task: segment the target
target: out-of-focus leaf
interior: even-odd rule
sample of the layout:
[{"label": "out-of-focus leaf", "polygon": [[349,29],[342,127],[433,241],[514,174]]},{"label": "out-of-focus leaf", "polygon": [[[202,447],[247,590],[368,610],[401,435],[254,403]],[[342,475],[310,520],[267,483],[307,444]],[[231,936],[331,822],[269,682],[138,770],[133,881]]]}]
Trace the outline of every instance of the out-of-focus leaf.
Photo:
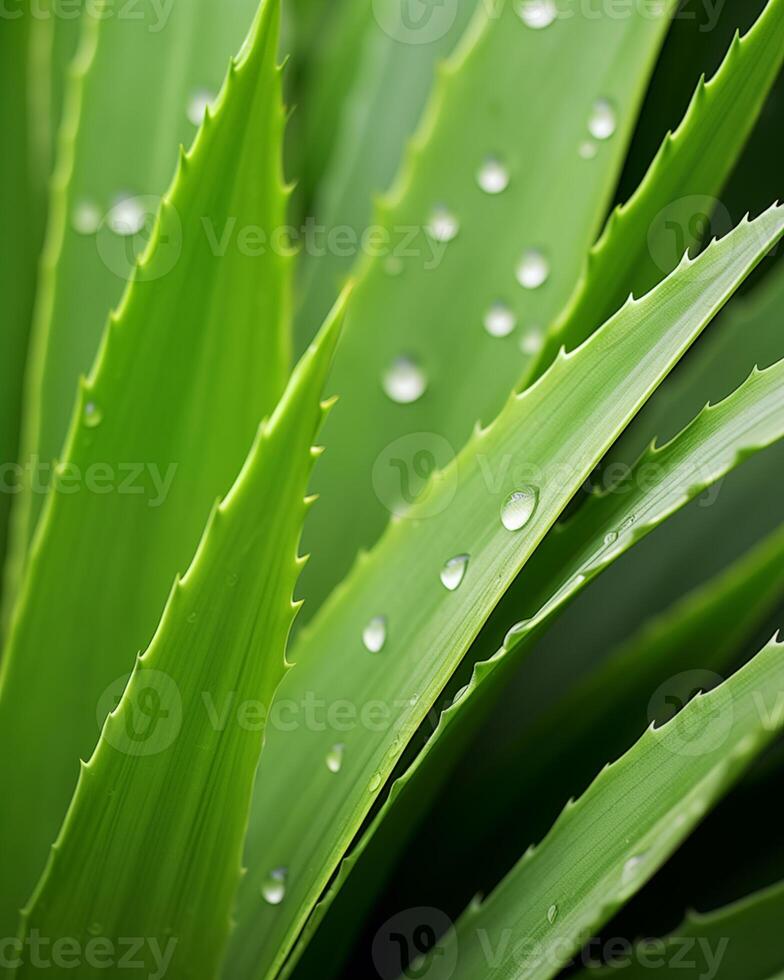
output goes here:
[{"label": "out-of-focus leaf", "polygon": [[629,752],[604,770],[579,801],[570,803],[542,844],[530,850],[485,901],[474,903],[441,946],[428,971],[428,977],[489,978],[511,977],[545,980],[556,975],[598,927],[641,888],[784,726],[784,714],[772,715],[764,708],[784,694],[784,646],[773,641],[748,665],[710,694],[698,696],[665,726],[649,729]]},{"label": "out-of-focus leaf", "polygon": [[0,331],[0,570],[4,559],[10,506],[20,483],[15,466],[18,451],[22,381],[25,366],[39,250],[42,238],[44,162],[38,155],[30,104],[21,94],[36,88],[31,61],[31,29],[34,24],[29,12],[19,3],[4,8],[0,36],[0,128],[5,146],[0,156],[0,212],[4,218],[0,239],[0,293],[3,305],[3,325]]},{"label": "out-of-focus leaf", "polygon": [[215,116],[208,116],[190,154],[183,154],[173,188],[165,195],[150,246],[140,262],[119,311],[111,316],[94,371],[81,387],[62,464],[37,532],[5,652],[0,679],[0,745],[15,747],[0,758],[0,778],[8,804],[0,808],[0,836],[4,857],[0,933],[7,936],[44,865],[47,851],[61,823],[78,775],[78,760],[91,752],[108,709],[101,695],[130,670],[136,654],[148,645],[176,573],[186,568],[216,497],[226,492],[248,451],[260,420],[279,400],[281,336],[286,324],[289,260],[270,252],[258,258],[233,247],[217,256],[205,231],[205,222],[220,229],[233,217],[241,227],[275,228],[283,224],[286,199],[279,162],[284,118],[276,66],[278,0],[267,0],[250,49],[241,62],[233,61]]},{"label": "out-of-focus leaf", "polygon": [[[305,542],[313,557],[301,584],[313,610],[344,575],[358,550],[377,539],[391,513],[404,508],[433,464],[442,467],[466,441],[477,418],[487,422],[498,412],[541,338],[540,330],[563,308],[579,277],[586,252],[604,217],[649,72],[667,27],[672,3],[643,14],[637,7],[621,18],[565,0],[552,24],[538,30],[524,22],[530,4],[509,2],[481,8],[452,58],[442,67],[435,93],[392,193],[378,206],[375,220],[381,227],[363,259],[332,381],[342,400],[328,421],[325,438],[332,450],[318,465],[315,480],[322,493],[322,505],[307,522]],[[388,466],[389,458],[397,459],[414,483],[407,487]],[[469,291],[455,288],[470,281]]]},{"label": "out-of-focus leaf", "polygon": [[[394,523],[375,549],[360,562],[292,651],[297,668],[281,686],[280,699],[297,710],[296,722],[271,731],[262,762],[248,848],[249,872],[243,882],[232,962],[237,970],[272,976],[284,962],[305,922],[404,750],[489,615],[599,458],[742,280],[784,231],[784,209],[772,209],[752,224],[744,224],[693,262],[687,259],[667,281],[641,300],[630,302],[577,352],[558,359],[537,385],[513,396],[493,424],[477,433],[452,466],[443,471],[405,519]],[[352,722],[341,740],[341,768],[337,775],[325,764],[335,733],[311,720],[308,706],[314,698],[322,705],[348,704]],[[290,868],[286,902],[274,908],[260,908],[258,891],[271,863]],[[382,709],[372,724],[356,713],[370,702]],[[462,572],[454,589],[452,558]]]},{"label": "out-of-focus leaf", "polygon": [[[454,49],[476,8],[476,0],[452,0],[441,7],[423,7],[416,17],[416,3],[408,15],[413,28],[402,21],[407,7],[398,0],[377,0],[371,5],[358,5],[356,13],[349,4],[344,7],[344,20],[351,16],[353,50],[361,52],[357,69],[356,56],[341,58],[341,51],[324,45],[323,65],[316,66],[307,91],[315,102],[307,117],[314,120],[305,140],[305,154],[319,161],[315,147],[322,146],[321,156],[329,158],[329,166],[320,165],[322,177],[315,203],[315,227],[319,228],[320,241],[303,250],[302,299],[296,322],[296,335],[300,346],[308,341],[356,257],[357,249],[335,247],[342,236],[351,235],[356,243],[369,233],[373,197],[390,186],[403,156],[404,147],[420,119],[435,80],[437,63]],[[342,100],[335,97],[337,64],[353,66],[353,85],[341,88]],[[335,106],[343,107],[339,119],[334,118]],[[358,28],[365,34],[356,38]]]},{"label": "out-of-focus leaf", "polygon": [[[35,488],[51,479],[50,464],[61,455],[77,382],[93,363],[108,312],[118,303],[133,272],[134,260],[148,241],[162,196],[175,168],[180,145],[192,142],[205,98],[214,99],[230,55],[238,49],[250,25],[258,0],[227,0],[219,5],[205,0],[139,0],[132,5],[112,4],[105,12],[89,4],[84,17],[84,43],[78,63],[70,69],[51,196],[47,241],[36,305],[24,417],[22,456],[28,467],[24,491],[14,508],[12,549],[7,576],[10,591],[16,592],[45,496]],[[268,357],[268,383],[280,393],[288,366],[288,339],[281,330],[278,340],[271,333]],[[215,251],[235,247],[243,228],[227,221],[202,230],[216,243]]]},{"label": "out-of-focus leaf", "polygon": [[[70,938],[86,944],[98,937],[111,943],[122,969],[123,937],[144,937],[136,958],[137,969],[158,970],[175,977],[214,978],[229,933],[231,905],[240,876],[243,839],[265,723],[274,691],[285,672],[285,645],[296,611],[292,593],[303,561],[296,552],[307,505],[305,494],[309,471],[317,453],[311,447],[327,407],[319,401],[339,330],[339,314],[305,357],[269,422],[264,422],[245,465],[227,497],[214,509],[189,571],[176,583],[150,648],[139,658],[118,706],[110,713],[92,758],[82,769],[76,792],[46,870],[22,919],[22,940],[34,934],[53,944]],[[16,978],[40,976],[35,960],[23,950]],[[106,976],[106,967],[87,960],[78,967],[81,980]],[[216,722],[228,703],[231,714]]]}]

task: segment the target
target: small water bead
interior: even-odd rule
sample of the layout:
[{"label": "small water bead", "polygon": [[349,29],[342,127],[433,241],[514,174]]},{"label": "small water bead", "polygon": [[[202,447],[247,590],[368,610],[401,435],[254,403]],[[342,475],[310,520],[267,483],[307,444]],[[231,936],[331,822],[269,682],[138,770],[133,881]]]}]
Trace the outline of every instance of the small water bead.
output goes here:
[{"label": "small water bead", "polygon": [[542,29],[552,24],[557,16],[557,11],[555,0],[516,0],[516,10],[523,23],[533,29]]},{"label": "small water bead", "polygon": [[558,916],[559,910],[557,904],[552,904],[549,908],[547,914],[547,919],[550,924],[554,924]]},{"label": "small water bead", "polygon": [[541,330],[537,327],[532,327],[522,337],[520,341],[520,348],[523,353],[530,356],[538,354],[542,349],[544,342]]},{"label": "small water bead", "polygon": [[596,157],[598,150],[597,144],[590,140],[585,140],[580,144],[578,152],[581,158],[588,160]]},{"label": "small water bead", "polygon": [[330,772],[335,773],[339,773],[342,767],[345,748],[345,744],[339,743],[331,748],[326,757],[326,765]]},{"label": "small water bead", "polygon": [[92,202],[86,201],[82,201],[75,206],[72,213],[72,226],[74,230],[78,234],[87,236],[96,234],[101,224],[102,218],[101,212],[97,205]]},{"label": "small water bead", "polygon": [[281,867],[271,871],[262,886],[261,891],[263,897],[266,902],[271,905],[278,905],[284,900],[286,889],[286,880],[288,872],[286,868]]},{"label": "small water bead", "polygon": [[457,235],[459,231],[459,222],[455,215],[450,212],[446,207],[438,206],[432,213],[427,226],[427,231],[433,239],[439,242],[446,243],[452,241]]},{"label": "small water bead", "polygon": [[199,89],[192,94],[189,100],[187,108],[187,117],[191,123],[197,126],[201,125],[208,110],[214,101],[215,97],[213,93],[205,89]]},{"label": "small water bead", "polygon": [[378,773],[374,773],[371,779],[368,787],[370,792],[373,793],[377,792],[380,788],[382,784],[382,776]]},{"label": "small water bead", "polygon": [[411,357],[401,356],[396,358],[383,376],[383,388],[387,396],[393,401],[399,404],[410,404],[422,397],[427,387],[427,380],[423,370]]},{"label": "small water bead", "polygon": [[387,636],[387,621],[385,616],[375,616],[367,625],[364,629],[362,635],[363,644],[368,651],[372,653],[377,653],[381,651],[385,644]]},{"label": "small water bead", "polygon": [[391,255],[385,258],[383,267],[386,274],[392,277],[396,277],[402,274],[404,268],[402,259],[399,256]]},{"label": "small water bead", "polygon": [[467,554],[462,554],[449,559],[442,568],[440,575],[440,579],[445,588],[450,591],[454,591],[458,589],[464,578],[467,568],[470,556]]},{"label": "small water bead", "polygon": [[611,546],[617,542],[619,536],[617,531],[611,531],[605,536],[604,541],[605,546]]},{"label": "small water bead", "polygon": [[634,880],[638,875],[647,855],[641,854],[629,858],[624,865],[622,876],[622,883],[627,884]]},{"label": "small water bead", "polygon": [[110,228],[114,233],[123,237],[131,237],[137,235],[143,230],[145,223],[145,213],[144,209],[139,201],[130,196],[122,196],[110,211],[108,217],[108,223]]},{"label": "small water bead", "polygon": [[617,126],[617,118],[615,109],[608,99],[600,98],[594,102],[588,124],[589,133],[597,140],[607,140],[615,133]]},{"label": "small water bead", "polygon": [[92,936],[96,937],[101,936],[103,929],[102,924],[98,922],[93,922],[88,928],[88,933]]},{"label": "small water bead", "polygon": [[516,277],[521,286],[527,289],[536,289],[543,285],[549,278],[550,272],[549,262],[540,249],[528,249],[522,257],[516,271]]},{"label": "small water bead", "polygon": [[498,159],[490,157],[484,162],[477,174],[477,181],[481,189],[486,193],[493,195],[501,193],[508,187],[510,179],[509,174],[505,166]]},{"label": "small water bead", "polygon": [[528,486],[512,493],[507,499],[502,507],[501,518],[502,524],[507,530],[516,531],[526,526],[535,512],[538,502],[538,489]]},{"label": "small water bead", "polygon": [[517,323],[517,318],[513,311],[505,304],[501,302],[497,302],[487,310],[484,319],[484,326],[486,331],[491,337],[502,338],[511,334],[515,328]]},{"label": "small water bead", "polygon": [[100,425],[103,417],[101,412],[94,402],[91,401],[86,404],[84,408],[84,423],[87,428],[95,428]]}]

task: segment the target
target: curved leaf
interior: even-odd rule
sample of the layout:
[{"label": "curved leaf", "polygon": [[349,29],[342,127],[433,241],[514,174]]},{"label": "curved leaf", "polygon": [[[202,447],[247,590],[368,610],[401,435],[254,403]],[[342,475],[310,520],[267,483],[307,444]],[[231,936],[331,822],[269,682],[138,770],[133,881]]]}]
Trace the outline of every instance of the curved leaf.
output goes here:
[{"label": "curved leaf", "polygon": [[[151,646],[138,660],[117,707],[109,714],[96,750],[82,770],[76,792],[42,880],[22,918],[22,941],[34,934],[52,944],[69,937],[87,944],[99,937],[120,955],[125,937],[145,937],[135,960],[151,971],[165,959],[172,976],[214,977],[229,931],[231,903],[239,880],[243,838],[266,716],[276,687],[285,673],[285,644],[297,607],[292,594],[303,560],[297,557],[297,543],[307,507],[304,497],[310,468],[317,454],[311,446],[325,412],[319,400],[339,332],[339,314],[305,357],[269,422],[263,423],[249,457],[229,494],[214,510],[189,570],[175,585]],[[36,961],[21,948],[16,977],[39,976]],[[105,976],[105,967],[86,957],[78,972],[81,978]]]},{"label": "curved leaf", "polygon": [[784,726],[784,716],[773,719],[760,707],[784,693],[784,646],[773,641],[748,665],[710,694],[698,696],[664,727],[649,729],[630,751],[604,770],[579,801],[570,803],[542,844],[529,851],[485,902],[475,904],[461,919],[428,969],[427,977],[452,976],[460,978],[488,977],[549,978],[557,974],[595,930],[641,888]]}]

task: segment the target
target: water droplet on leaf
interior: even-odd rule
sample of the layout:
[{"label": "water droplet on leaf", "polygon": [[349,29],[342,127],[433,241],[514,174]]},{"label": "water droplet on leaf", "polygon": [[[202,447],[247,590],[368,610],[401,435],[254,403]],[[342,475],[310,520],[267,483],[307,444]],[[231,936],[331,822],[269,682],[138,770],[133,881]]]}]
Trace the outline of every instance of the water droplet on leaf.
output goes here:
[{"label": "water droplet on leaf", "polygon": [[137,235],[143,230],[145,223],[145,212],[140,202],[129,195],[120,198],[109,213],[108,218],[109,227],[114,233],[123,237],[131,237]]},{"label": "water droplet on leaf", "polygon": [[501,517],[502,524],[507,530],[516,531],[526,526],[535,512],[538,502],[538,489],[528,486],[512,493],[507,499],[502,508]]},{"label": "water droplet on leaf", "polygon": [[387,636],[387,621],[385,616],[375,616],[367,625],[364,629],[362,635],[363,644],[368,651],[372,653],[377,653],[381,651],[385,644]]},{"label": "water droplet on leaf", "polygon": [[95,428],[100,425],[103,417],[101,411],[94,402],[90,401],[85,404],[83,417],[85,426],[89,428]]},{"label": "water droplet on leaf", "polygon": [[594,138],[600,140],[607,140],[615,133],[617,126],[617,119],[614,107],[607,99],[602,98],[594,102],[588,124],[589,131]]},{"label": "water droplet on leaf", "polygon": [[525,289],[536,289],[543,285],[549,277],[550,271],[549,262],[539,249],[529,249],[523,255],[517,268],[516,275],[518,281]]},{"label": "water droplet on leaf", "polygon": [[550,924],[554,924],[558,916],[559,910],[557,904],[552,904],[549,908],[547,914],[547,919]]},{"label": "water droplet on leaf", "polygon": [[72,213],[72,226],[75,232],[81,235],[94,235],[98,230],[100,226],[102,218],[101,212],[97,205],[88,201],[82,201],[75,206]]},{"label": "water droplet on leaf", "polygon": [[201,125],[208,109],[214,101],[215,95],[206,89],[199,89],[192,94],[189,100],[187,108],[187,117],[191,123],[197,126]]},{"label": "water droplet on leaf", "polygon": [[452,241],[457,235],[459,231],[459,220],[446,208],[441,206],[434,209],[428,223],[427,230],[431,237],[438,242],[446,243]]},{"label": "water droplet on leaf", "polygon": [[411,357],[401,356],[396,358],[383,377],[383,388],[388,397],[393,401],[399,404],[409,404],[418,400],[424,393],[427,387],[427,380],[423,370]]},{"label": "water droplet on leaf", "polygon": [[598,150],[597,144],[590,140],[585,140],[580,144],[578,152],[581,158],[586,159],[592,159],[596,157]]},{"label": "water droplet on leaf", "polygon": [[555,0],[516,0],[516,11],[523,22],[529,27],[535,29],[542,29],[553,23],[557,16],[557,11]]},{"label": "water droplet on leaf", "polygon": [[646,854],[640,854],[630,858],[625,862],[622,874],[622,882],[625,884],[629,883],[637,877],[646,858]]},{"label": "water droplet on leaf", "polygon": [[331,748],[327,754],[326,759],[326,765],[330,772],[337,773],[341,771],[345,748],[345,744],[339,743]]},{"label": "water droplet on leaf", "polygon": [[507,169],[500,161],[495,158],[488,158],[483,164],[477,174],[477,181],[481,189],[485,192],[492,195],[501,193],[508,187],[510,178]]},{"label": "water droplet on leaf", "polygon": [[500,338],[508,336],[515,328],[517,321],[516,315],[507,305],[501,302],[497,302],[491,306],[484,316],[484,325],[485,329],[490,336]]},{"label": "water droplet on leaf", "polygon": [[270,872],[261,889],[262,895],[265,901],[271,905],[277,905],[281,903],[285,897],[287,872],[286,868],[281,867]]},{"label": "water droplet on leaf", "polygon": [[440,576],[441,581],[445,588],[450,591],[456,591],[461,584],[465,575],[469,560],[469,554],[462,554],[449,559],[444,565],[441,571]]}]

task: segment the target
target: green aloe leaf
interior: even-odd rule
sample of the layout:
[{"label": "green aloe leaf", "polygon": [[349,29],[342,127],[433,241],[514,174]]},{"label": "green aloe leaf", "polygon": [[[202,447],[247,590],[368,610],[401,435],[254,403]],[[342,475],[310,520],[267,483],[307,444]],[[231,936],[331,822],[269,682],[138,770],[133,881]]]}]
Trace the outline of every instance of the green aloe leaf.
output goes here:
[{"label": "green aloe leaf", "polygon": [[[606,449],[737,286],[784,231],[784,211],[774,208],[754,223],[742,225],[695,261],[688,260],[665,283],[639,301],[630,302],[577,352],[560,358],[537,385],[513,397],[490,428],[478,431],[453,466],[442,472],[406,519],[395,522],[374,551],[363,559],[294,647],[293,657],[299,668],[281,685],[280,698],[301,713],[315,697],[320,704],[376,705],[382,721],[353,720],[344,738],[306,718],[301,723],[271,732],[260,772],[259,791],[249,833],[249,873],[243,884],[233,964],[258,976],[273,975],[287,956],[307,918],[405,748],[496,604]],[[292,869],[286,902],[276,909],[261,908],[258,889],[269,869],[268,861]],[[340,773],[332,773],[324,760],[337,741],[344,747]],[[292,772],[302,783],[292,787]]]},{"label": "green aloe leaf", "polygon": [[770,702],[784,694],[784,646],[772,641],[752,662],[710,694],[695,697],[674,719],[660,728],[651,727],[624,757],[608,766],[577,802],[571,802],[542,843],[528,852],[487,899],[469,908],[434,960],[428,976],[484,977],[551,978],[560,970],[602,924],[648,881],[784,725],[784,717],[770,712]]},{"label": "green aloe leaf", "polygon": [[[313,610],[346,572],[358,550],[376,541],[392,512],[405,505],[404,488],[373,486],[373,466],[388,449],[401,459],[408,453],[443,466],[466,441],[477,418],[487,422],[499,411],[541,336],[540,332],[561,309],[577,284],[586,252],[599,229],[611,197],[647,78],[667,27],[673,3],[620,17],[587,9],[577,0],[566,0],[550,25],[537,28],[532,14],[542,5],[509,2],[481,8],[454,55],[442,66],[436,90],[392,192],[378,206],[374,221],[378,228],[362,261],[333,380],[342,402],[328,422],[325,440],[332,449],[315,471],[323,504],[307,523],[305,541],[314,558],[303,574],[303,589]],[[465,280],[473,284],[467,295],[454,287]]]},{"label": "green aloe leaf", "polygon": [[[337,897],[334,915],[340,919],[340,929],[329,928],[332,918],[326,920],[321,939],[348,928],[356,916],[356,895],[367,907],[368,897],[378,888],[406,835],[427,809],[463,751],[505,689],[514,666],[575,595],[681,507],[755,451],[784,436],[784,360],[763,373],[754,373],[739,390],[719,405],[707,409],[666,446],[645,455],[628,479],[628,492],[592,498],[575,518],[557,528],[542,544],[498,605],[470,653],[477,661],[470,684],[442,714],[435,732],[407,771],[395,783],[384,805],[341,868],[339,875],[308,924],[304,939],[310,941]],[[782,542],[779,534],[740,565],[730,577],[702,599],[710,608],[718,605],[727,613],[751,591],[756,598],[736,625],[739,634],[755,622],[777,593]],[[500,814],[510,812],[505,806],[515,789],[500,787],[496,769],[486,770]],[[539,757],[552,759],[546,746],[519,765],[533,783]],[[716,616],[717,627],[725,632],[719,650],[738,638],[722,616]],[[563,719],[559,711],[549,727],[558,732]],[[595,704],[596,710],[604,710],[608,698],[603,695]],[[476,798],[485,798],[482,773]],[[679,648],[674,636],[667,636],[676,656]],[[510,631],[509,625],[525,615],[527,619]],[[493,815],[493,802],[488,794],[487,813]],[[690,608],[686,607],[686,624],[692,623]],[[520,754],[512,750],[510,755],[518,763]],[[526,788],[529,783],[515,780],[515,785]],[[598,685],[610,682],[602,673]],[[628,722],[638,728],[636,716]],[[459,814],[452,821],[461,827]]]},{"label": "green aloe leaf", "polygon": [[[358,68],[352,56],[341,61],[353,67],[352,83],[335,99],[335,63],[341,60],[332,46],[325,45],[324,65],[317,65],[307,89],[313,103],[308,115],[311,125],[304,139],[306,153],[319,159],[312,147],[322,147],[321,157],[326,159],[315,202],[315,222],[326,234],[351,233],[359,243],[372,218],[372,197],[390,186],[401,162],[405,145],[415,130],[431,92],[439,60],[450,54],[463,34],[476,8],[476,0],[457,0],[438,6],[423,6],[417,15],[415,5],[406,19],[407,5],[395,0],[379,0],[361,9],[361,14],[347,5],[343,17],[362,36],[349,38],[361,53]],[[321,246],[303,251],[301,277],[301,301],[296,320],[296,334],[300,344],[305,343],[329,306],[356,256],[353,248],[346,251]],[[336,105],[344,107],[338,119],[334,118]]]},{"label": "green aloe leaf", "polygon": [[[617,650],[585,680],[510,743],[499,746],[498,756],[464,785],[460,791],[487,801],[483,819],[497,827],[503,820],[517,839],[530,843],[545,829],[541,825],[566,798],[582,788],[604,759],[616,756],[631,744],[646,721],[665,721],[671,704],[682,703],[698,689],[710,687],[737,662],[743,646],[762,627],[784,597],[784,525],[739,560],[644,627]],[[538,799],[537,812],[526,814],[523,800],[534,791]],[[516,775],[512,782],[504,778],[511,771]],[[784,383],[784,370],[777,383]]]},{"label": "green aloe leaf", "polygon": [[119,311],[111,316],[95,368],[79,392],[65,454],[39,526],[3,660],[0,681],[0,741],[16,748],[2,757],[0,778],[15,806],[0,809],[0,837],[6,852],[0,922],[6,936],[38,876],[78,777],[78,760],[92,750],[105,715],[101,694],[131,667],[136,653],[148,645],[173,579],[190,560],[215,498],[226,492],[248,451],[261,418],[278,402],[280,337],[286,322],[289,260],[270,251],[262,258],[231,247],[221,256],[213,249],[204,224],[221,229],[231,219],[242,227],[277,228],[284,222],[286,198],[279,162],[284,121],[276,63],[278,8],[276,0],[267,0],[242,60],[233,62],[214,117],[208,116],[190,154],[183,154],[176,179],[164,199],[148,251],[141,260]]},{"label": "green aloe leaf", "polygon": [[[215,98],[230,55],[238,49],[251,23],[258,0],[235,0],[219,6],[206,0],[140,0],[132,6],[111,4],[105,18],[95,4],[85,8],[83,42],[77,63],[70,68],[51,195],[49,226],[35,313],[22,445],[26,467],[25,490],[15,507],[9,585],[16,592],[44,498],[38,487],[51,479],[50,465],[63,448],[78,378],[93,364],[108,312],[118,304],[133,273],[135,258],[146,245],[162,198],[176,166],[180,144],[189,145],[195,136],[202,95]],[[288,338],[281,329],[279,336],[271,334],[265,387],[279,395],[288,369]],[[220,243],[226,227],[225,223],[210,231]]]},{"label": "green aloe leaf", "polygon": [[[3,216],[3,233],[0,237],[0,294],[3,298],[3,327],[0,331],[0,570],[4,559],[10,506],[19,483],[14,467],[18,452],[21,393],[35,285],[38,254],[42,235],[45,163],[36,152],[35,125],[25,99],[17,97],[0,99],[0,131],[12,151],[0,153],[0,212]],[[35,22],[19,3],[14,17],[13,6],[5,8],[0,35],[0,90],[6,93],[25,91],[33,76],[31,60],[31,31]]]},{"label": "green aloe leaf", "polygon": [[710,228],[722,235],[732,223],[728,213],[716,199],[744,147],[784,61],[784,0],[770,0],[759,19],[742,39],[737,33],[725,60],[709,83],[702,77],[681,125],[666,137],[644,180],[629,201],[614,211],[602,235],[590,254],[587,268],[568,306],[549,332],[547,341],[530,374],[535,378],[553,360],[562,344],[570,349],[580,343],[622,304],[629,292],[639,295],[650,289],[675,267],[684,251],[700,244]]},{"label": "green aloe leaf", "polygon": [[[77,789],[43,877],[22,917],[22,942],[34,934],[53,943],[67,936],[85,945],[80,977],[105,977],[105,966],[90,962],[89,943],[109,942],[119,953],[129,937],[145,937],[136,958],[147,970],[161,969],[173,976],[215,977],[229,930],[231,905],[240,876],[243,839],[265,723],[274,691],[285,672],[285,645],[298,605],[293,603],[293,590],[303,563],[296,550],[308,503],[305,497],[308,475],[318,452],[312,444],[328,405],[319,401],[339,331],[341,315],[337,315],[305,358],[268,423],[264,422],[245,465],[227,497],[214,509],[189,571],[177,580],[152,644],[138,660],[117,707],[109,714],[93,757],[82,768]],[[16,978],[38,975],[34,960],[22,950]],[[216,722],[228,703],[230,715]]]},{"label": "green aloe leaf", "polygon": [[[784,968],[784,956],[780,941],[780,930],[784,906],[784,883],[779,883],[722,908],[705,914],[690,911],[678,929],[664,939],[651,939],[635,944],[631,950],[624,950],[623,976],[633,980],[649,976],[652,968],[660,975],[680,976],[685,980],[693,980],[710,974],[711,980],[775,980]],[[619,966],[600,971],[593,966],[579,974],[582,980],[592,977],[602,980],[619,974]]]},{"label": "green aloe leaf", "polygon": [[[738,469],[656,534],[641,549],[635,549],[619,568],[602,577],[569,615],[562,628],[580,634],[581,644],[568,668],[578,674],[603,658],[607,651],[633,634],[641,623],[665,610],[681,596],[699,586],[774,531],[784,516],[778,491],[784,471],[784,445],[777,445]],[[784,355],[781,319],[784,314],[784,267],[775,267],[753,291],[735,299],[700,341],[687,361],[661,386],[614,448],[602,474],[595,479],[603,486],[617,464],[621,469],[635,461],[654,437],[660,443],[673,437],[709,401],[716,404],[741,384],[755,365],[769,366]],[[615,610],[611,618],[601,612],[609,602]],[[700,562],[692,561],[693,554],[700,554]],[[645,590],[636,584],[645,580]]]}]

